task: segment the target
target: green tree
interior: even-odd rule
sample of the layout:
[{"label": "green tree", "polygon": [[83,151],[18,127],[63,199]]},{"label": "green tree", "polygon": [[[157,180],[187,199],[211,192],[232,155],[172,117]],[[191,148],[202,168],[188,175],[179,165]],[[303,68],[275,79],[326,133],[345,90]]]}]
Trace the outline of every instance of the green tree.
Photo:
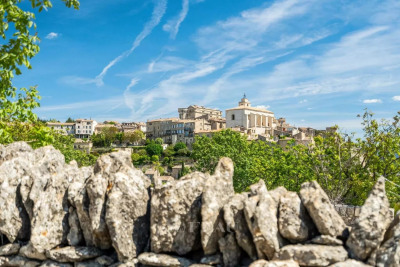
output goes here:
[{"label": "green tree", "polygon": [[147,153],[150,157],[154,155],[161,156],[163,149],[161,145],[154,142],[150,142],[146,147],[146,151]]},{"label": "green tree", "polygon": [[70,117],[66,120],[66,123],[73,123],[76,121]]},{"label": "green tree", "polygon": [[224,156],[230,157],[234,162],[235,170],[233,179],[235,190],[239,192],[246,190],[248,186],[262,179],[266,182],[268,188],[283,186],[292,191],[298,191],[303,182],[315,180],[321,185],[333,202],[360,205],[364,202],[369,191],[380,175],[384,175],[388,181],[386,187],[390,201],[395,206],[400,206],[400,131],[399,127],[400,119],[400,113],[390,121],[384,120],[379,122],[374,119],[372,113],[366,111],[363,116],[364,138],[355,138],[353,134],[345,134],[338,131],[334,132],[323,132],[314,138],[314,144],[310,145],[295,144],[292,140],[284,149],[273,143],[257,141],[246,141],[246,137],[230,130],[226,130],[216,133],[212,138],[198,137],[193,146],[192,156],[196,162],[196,169],[213,172],[218,160]]},{"label": "green tree", "polygon": [[[32,67],[29,60],[35,56],[39,51],[38,39],[36,31],[36,26],[34,22],[35,16],[33,13],[22,10],[19,6],[22,0],[11,0],[9,1],[1,1],[0,6],[0,35],[4,42],[0,45],[0,143],[9,143],[14,141],[13,137],[10,133],[17,122],[34,122],[38,119],[32,110],[39,106],[38,100],[40,99],[36,85],[28,88],[16,88],[12,82],[15,75],[21,75],[23,66],[30,70]],[[39,12],[52,6],[51,1],[47,0],[30,0],[33,8],[37,8]],[[80,3],[76,0],[63,0],[66,6],[78,9]]]},{"label": "green tree", "polygon": [[136,130],[132,132],[125,132],[124,135],[124,139],[123,141],[127,143],[138,143],[143,140],[144,140],[145,136],[145,135],[142,131],[138,130]]},{"label": "green tree", "polygon": [[186,149],[187,147],[185,143],[181,142],[177,142],[174,146],[174,149],[176,152],[182,149]]},{"label": "green tree", "polygon": [[163,143],[163,139],[161,138],[156,138],[155,141],[156,144],[162,145]]},{"label": "green tree", "polygon": [[152,156],[151,157],[151,161],[154,163],[159,162],[159,156],[158,155],[154,155]]}]

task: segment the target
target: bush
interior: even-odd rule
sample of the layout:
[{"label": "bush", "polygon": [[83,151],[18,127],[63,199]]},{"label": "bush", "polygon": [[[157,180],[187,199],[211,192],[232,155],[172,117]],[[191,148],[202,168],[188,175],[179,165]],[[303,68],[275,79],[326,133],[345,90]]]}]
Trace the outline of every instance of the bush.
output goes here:
[{"label": "bush", "polygon": [[165,165],[163,166],[168,165],[169,161],[170,161],[169,157],[165,157],[162,162],[162,165]]},{"label": "bush", "polygon": [[179,142],[175,144],[174,149],[176,152],[180,150],[185,149],[187,148],[186,144],[182,142]]},{"label": "bush", "polygon": [[183,148],[177,151],[177,155],[182,156],[188,156],[190,155],[190,151],[186,148]]},{"label": "bush", "polygon": [[151,158],[151,161],[154,162],[159,162],[159,156],[155,155],[154,154]]},{"label": "bush", "polygon": [[175,155],[175,153],[174,146],[171,145],[167,147],[163,152],[164,156],[167,157],[171,157]]},{"label": "bush", "polygon": [[154,155],[161,156],[163,149],[161,145],[154,142],[150,142],[146,147],[146,151],[148,155],[150,157]]}]

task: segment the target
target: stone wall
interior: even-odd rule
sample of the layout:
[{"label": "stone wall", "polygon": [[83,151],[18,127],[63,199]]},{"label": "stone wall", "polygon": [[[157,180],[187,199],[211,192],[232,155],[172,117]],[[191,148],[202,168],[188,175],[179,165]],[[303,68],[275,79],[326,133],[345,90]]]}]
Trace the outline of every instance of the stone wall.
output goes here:
[{"label": "stone wall", "polygon": [[[334,207],[326,194],[316,182],[303,183],[299,193],[289,192],[281,187],[268,191],[263,181],[251,186],[250,192],[235,194],[233,188],[233,162],[227,158],[221,159],[213,175],[195,172],[176,180],[164,182],[155,180],[153,186],[143,173],[133,167],[129,153],[123,151],[101,156],[93,167],[78,168],[76,163],[66,164],[61,153],[50,146],[33,150],[24,142],[0,147],[0,266],[241,266],[383,266],[400,266],[400,229],[399,216],[393,217],[385,192],[384,177],[380,178],[362,207]],[[349,219],[357,216],[350,229],[343,218]]]}]

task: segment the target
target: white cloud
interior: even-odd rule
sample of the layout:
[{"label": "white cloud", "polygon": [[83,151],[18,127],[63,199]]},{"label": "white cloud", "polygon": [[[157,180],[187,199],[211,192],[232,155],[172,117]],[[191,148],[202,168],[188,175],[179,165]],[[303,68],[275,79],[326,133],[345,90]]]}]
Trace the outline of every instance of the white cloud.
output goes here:
[{"label": "white cloud", "polygon": [[367,99],[363,100],[363,103],[368,104],[378,103],[382,103],[382,100],[380,99]]},{"label": "white cloud", "polygon": [[[153,10],[151,19],[145,25],[142,31],[138,34],[133,43],[130,49],[124,52],[115,58],[106,65],[103,69],[100,74],[93,79],[82,78],[82,83],[83,81],[85,85],[89,82],[98,85],[96,86],[101,86],[104,84],[103,80],[109,69],[111,68],[120,61],[131,54],[141,43],[153,30],[160,22],[165,13],[167,5],[167,0],[159,0],[155,2],[155,6]],[[79,81],[79,78],[74,80]]]},{"label": "white cloud", "polygon": [[270,105],[259,105],[255,107],[257,108],[264,109],[268,110],[270,107]]},{"label": "white cloud", "polygon": [[54,32],[49,32],[51,33],[47,34],[45,38],[47,39],[51,39],[49,40],[54,39],[55,39],[59,37],[59,34]]},{"label": "white cloud", "polygon": [[392,99],[394,101],[400,101],[400,96],[393,96]]},{"label": "white cloud", "polygon": [[179,31],[180,26],[181,24],[185,19],[188,13],[189,9],[189,0],[182,0],[182,9],[178,16],[175,18],[170,20],[165,24],[163,26],[163,30],[170,33],[170,37],[171,39],[175,39]]},{"label": "white cloud", "polygon": [[301,100],[298,102],[301,104],[306,103],[309,101],[306,99]]}]

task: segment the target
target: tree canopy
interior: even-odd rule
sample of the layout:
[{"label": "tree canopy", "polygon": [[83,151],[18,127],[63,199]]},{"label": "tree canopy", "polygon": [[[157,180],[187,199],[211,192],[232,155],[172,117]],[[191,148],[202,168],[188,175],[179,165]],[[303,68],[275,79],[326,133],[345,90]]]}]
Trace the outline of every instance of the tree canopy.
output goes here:
[{"label": "tree canopy", "polygon": [[[22,10],[19,6],[21,0],[0,1],[0,35],[3,41],[0,47],[0,139],[1,143],[8,143],[14,141],[10,133],[10,122],[35,122],[38,117],[34,114],[33,109],[39,106],[40,97],[36,86],[31,86],[28,88],[16,88],[12,83],[14,76],[22,74],[22,68],[31,69],[30,59],[34,57],[39,51],[38,38],[34,21],[35,17],[34,13]],[[48,0],[30,0],[32,7],[40,12],[44,9],[51,8],[53,4]],[[76,0],[62,0],[67,7],[79,8],[79,2]]]},{"label": "tree canopy", "polygon": [[355,138],[354,134],[346,134],[338,132],[328,132],[314,137],[315,143],[307,146],[290,142],[285,149],[273,143],[258,141],[248,141],[246,136],[228,129],[216,133],[210,138],[205,136],[197,138],[193,146],[192,156],[196,161],[196,169],[213,172],[218,160],[225,155],[233,160],[235,166],[234,179],[234,187],[237,192],[243,191],[260,179],[264,180],[269,188],[284,186],[289,190],[298,191],[304,181],[317,180],[326,191],[330,198],[336,203],[362,204],[371,188],[379,176],[384,175],[388,181],[386,185],[388,196],[392,204],[400,203],[400,142],[399,113],[390,121],[384,120],[379,122],[373,118],[373,114],[367,111],[362,115],[363,122],[363,138]]}]

